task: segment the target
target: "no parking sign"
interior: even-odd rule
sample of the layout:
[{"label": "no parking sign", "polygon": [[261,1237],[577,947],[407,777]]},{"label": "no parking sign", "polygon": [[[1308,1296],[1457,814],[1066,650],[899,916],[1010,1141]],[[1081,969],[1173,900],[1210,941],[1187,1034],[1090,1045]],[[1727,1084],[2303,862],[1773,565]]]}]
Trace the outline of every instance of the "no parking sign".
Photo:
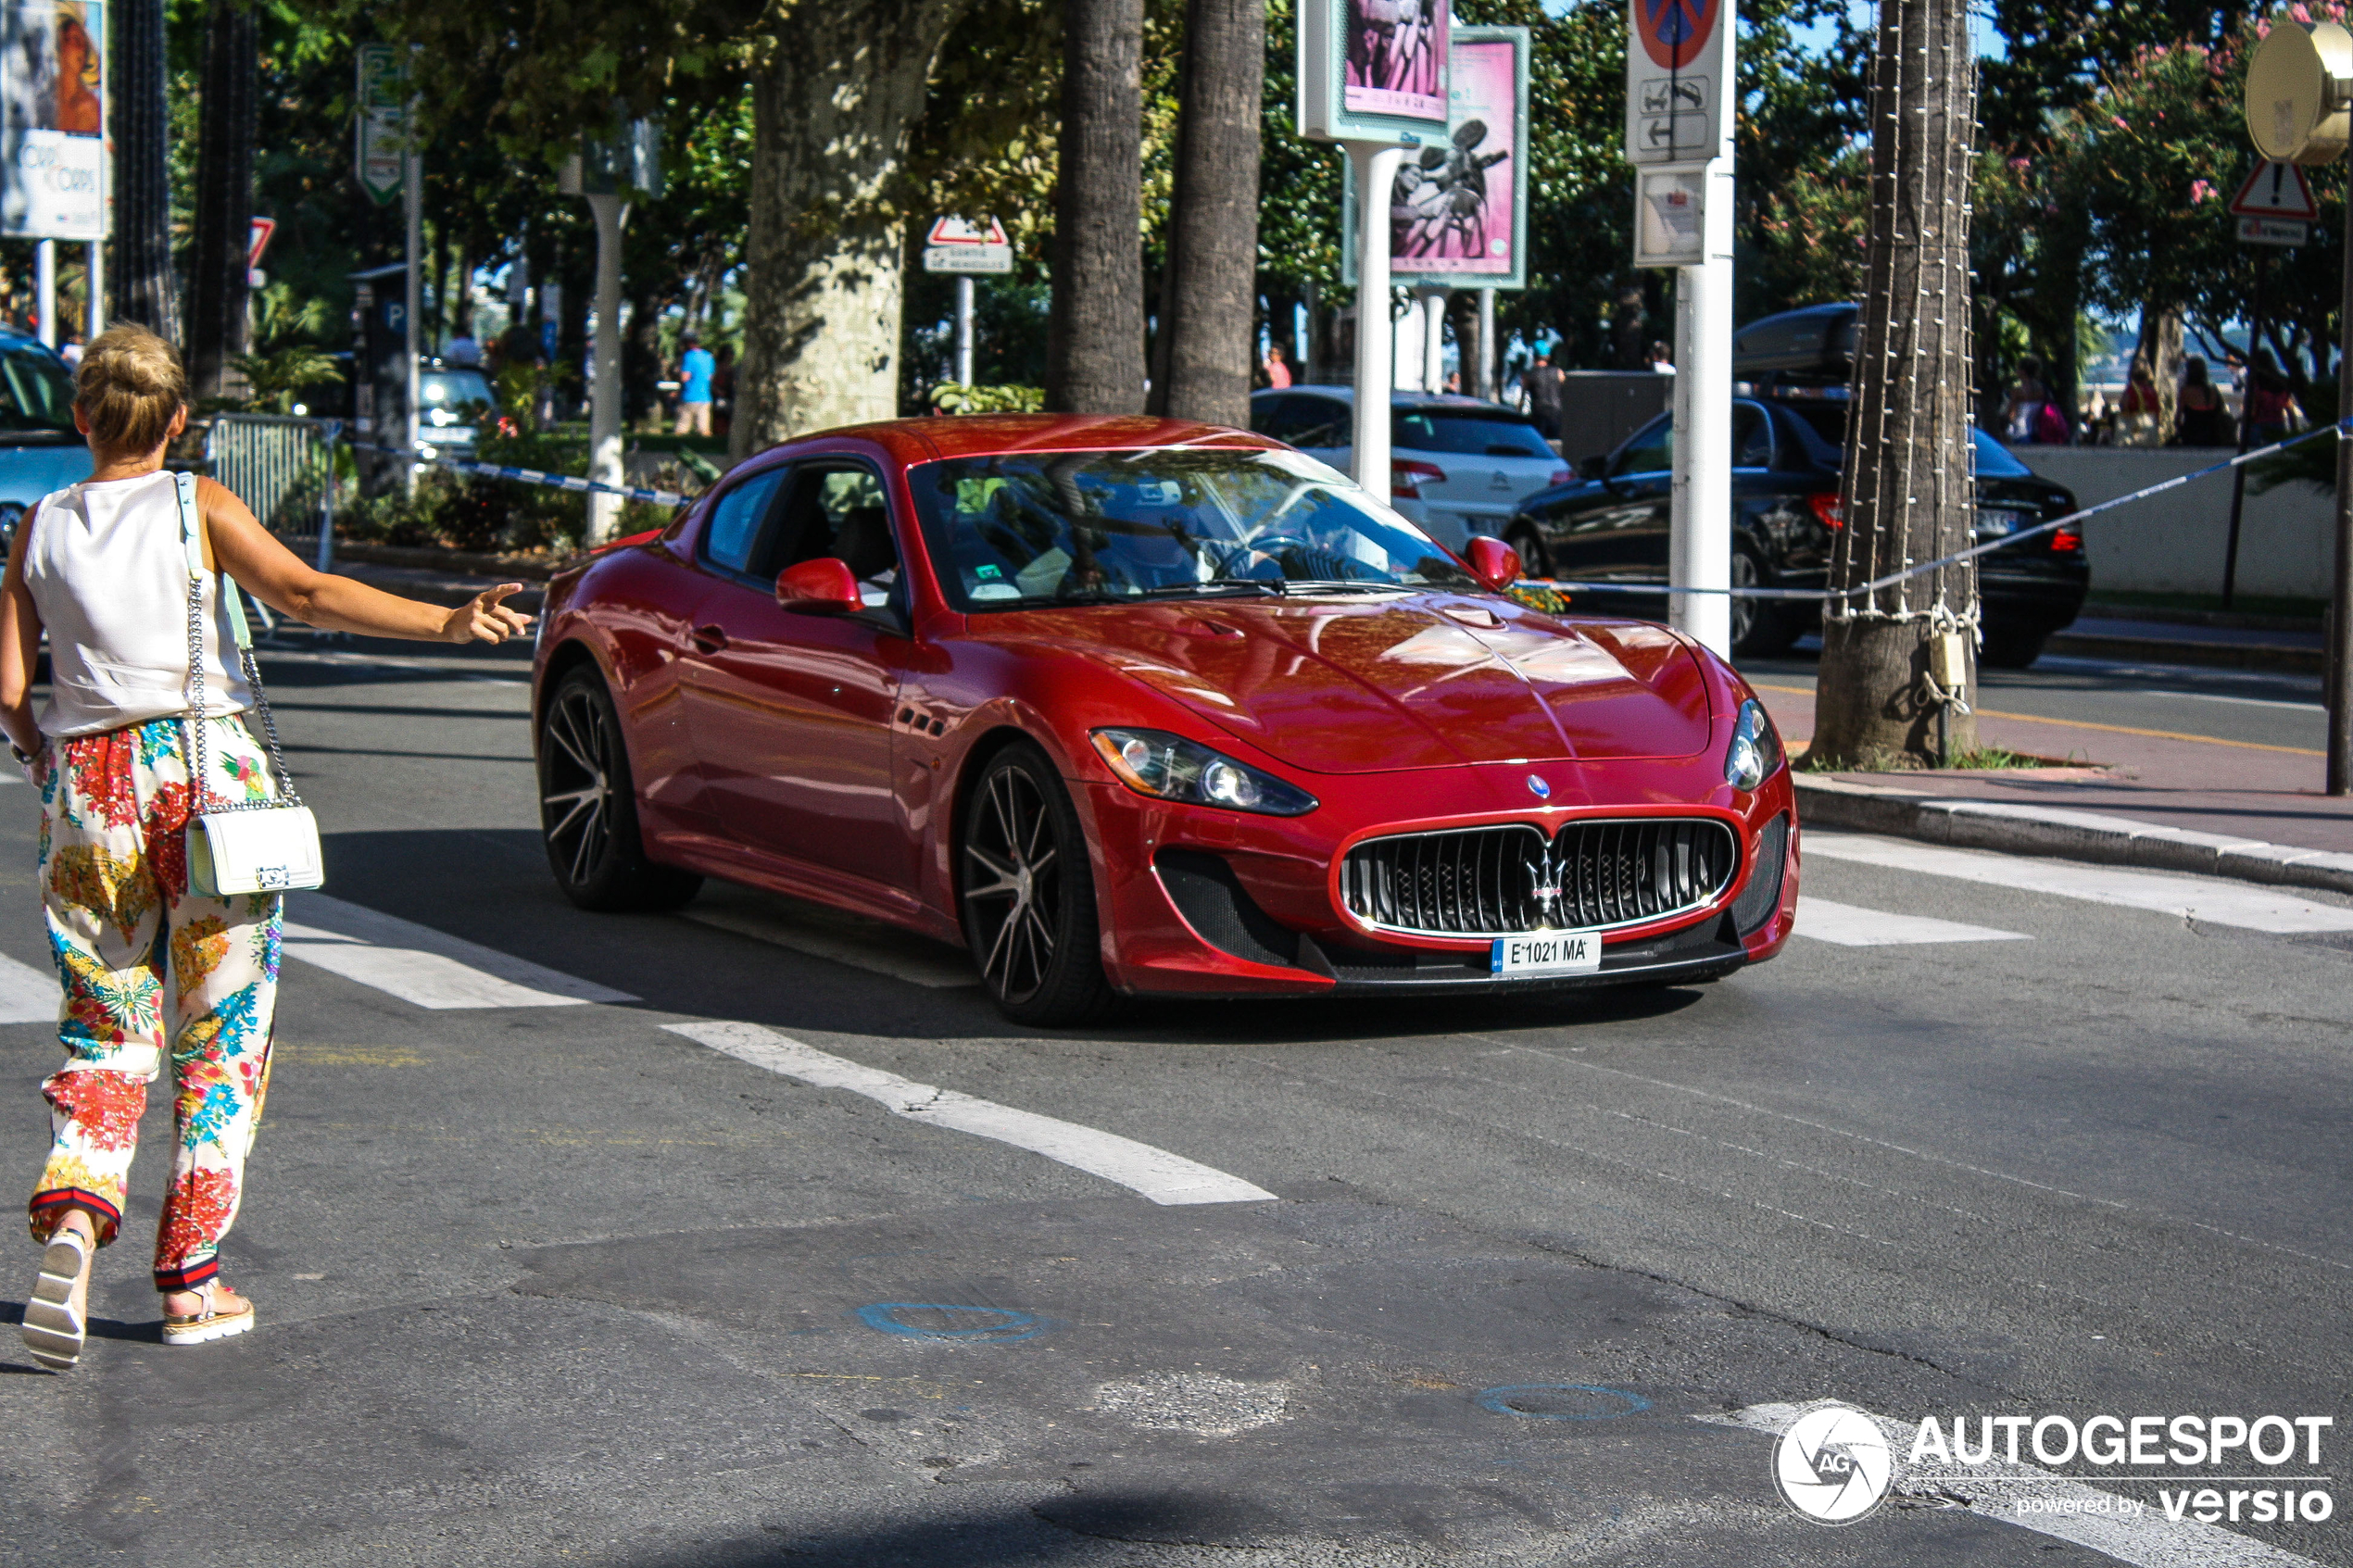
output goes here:
[{"label": "no parking sign", "polygon": [[1730,27],[1725,0],[1630,0],[1628,56],[1627,157],[1636,164],[1694,163],[1730,156],[1728,105]]}]

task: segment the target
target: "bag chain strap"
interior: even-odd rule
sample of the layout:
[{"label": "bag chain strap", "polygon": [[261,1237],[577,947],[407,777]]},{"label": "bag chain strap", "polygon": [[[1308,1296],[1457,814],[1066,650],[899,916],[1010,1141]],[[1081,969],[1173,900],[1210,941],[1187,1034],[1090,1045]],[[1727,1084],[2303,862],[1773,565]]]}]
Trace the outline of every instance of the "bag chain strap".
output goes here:
[{"label": "bag chain strap", "polygon": [[281,793],[275,797],[234,803],[220,801],[215,812],[204,809],[210,792],[208,756],[205,741],[207,724],[205,675],[202,659],[202,577],[189,574],[188,627],[193,701],[190,719],[196,778],[190,809],[193,816],[302,806],[302,801],[292,786],[291,775],[284,763],[271,712],[250,646],[241,648],[243,669],[260,712],[268,750]]}]

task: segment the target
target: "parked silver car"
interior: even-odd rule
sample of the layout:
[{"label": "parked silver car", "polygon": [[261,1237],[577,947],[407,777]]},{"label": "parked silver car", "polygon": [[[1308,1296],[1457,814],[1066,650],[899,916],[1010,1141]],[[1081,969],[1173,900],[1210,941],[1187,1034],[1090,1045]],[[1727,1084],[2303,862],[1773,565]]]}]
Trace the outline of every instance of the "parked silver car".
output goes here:
[{"label": "parked silver car", "polygon": [[[1392,497],[1395,508],[1441,543],[1459,552],[1475,534],[1500,536],[1523,497],[1571,479],[1570,470],[1524,414],[1470,397],[1397,391],[1391,397]],[[1347,472],[1353,449],[1353,389],[1346,386],[1306,385],[1258,392],[1252,396],[1252,427]]]}]

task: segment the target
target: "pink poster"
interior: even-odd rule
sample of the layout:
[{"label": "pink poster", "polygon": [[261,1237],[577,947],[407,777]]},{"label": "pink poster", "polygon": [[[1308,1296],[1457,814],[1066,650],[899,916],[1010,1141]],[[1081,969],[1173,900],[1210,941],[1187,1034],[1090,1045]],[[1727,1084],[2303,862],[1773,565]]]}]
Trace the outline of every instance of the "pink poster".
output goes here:
[{"label": "pink poster", "polygon": [[1390,201],[1392,265],[1395,270],[1505,275],[1514,272],[1514,172],[1509,162],[1516,140],[1516,44],[1499,41],[1458,44],[1453,51],[1451,131],[1446,145],[1426,147],[1402,166],[1392,186]]},{"label": "pink poster", "polygon": [[1442,122],[1447,113],[1445,85],[1449,42],[1449,0],[1344,0],[1347,27],[1343,107],[1350,114],[1401,116]]}]

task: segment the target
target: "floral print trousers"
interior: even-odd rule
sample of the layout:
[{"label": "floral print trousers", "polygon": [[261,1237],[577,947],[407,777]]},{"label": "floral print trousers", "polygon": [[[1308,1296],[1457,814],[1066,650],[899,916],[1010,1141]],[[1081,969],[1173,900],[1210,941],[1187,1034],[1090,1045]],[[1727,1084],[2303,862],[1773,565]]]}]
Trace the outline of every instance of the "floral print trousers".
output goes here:
[{"label": "floral print trousers", "polygon": [[[42,1086],[52,1111],[54,1145],[29,1207],[34,1238],[45,1240],[63,1209],[81,1206],[97,1217],[100,1246],[112,1242],[120,1221],[147,1088],[169,1060],[175,1085],[175,1152],[156,1242],[155,1280],[158,1290],[191,1289],[218,1273],[217,1248],[233,1221],[267,1085],[282,935],[277,895],[202,897],[190,895],[183,850],[190,798],[186,721],[172,718],[46,745],[33,769],[44,809],[39,862],[49,942],[64,990],[60,1033],[67,1060]],[[208,720],[208,805],[269,797],[267,756],[236,719]]]}]

